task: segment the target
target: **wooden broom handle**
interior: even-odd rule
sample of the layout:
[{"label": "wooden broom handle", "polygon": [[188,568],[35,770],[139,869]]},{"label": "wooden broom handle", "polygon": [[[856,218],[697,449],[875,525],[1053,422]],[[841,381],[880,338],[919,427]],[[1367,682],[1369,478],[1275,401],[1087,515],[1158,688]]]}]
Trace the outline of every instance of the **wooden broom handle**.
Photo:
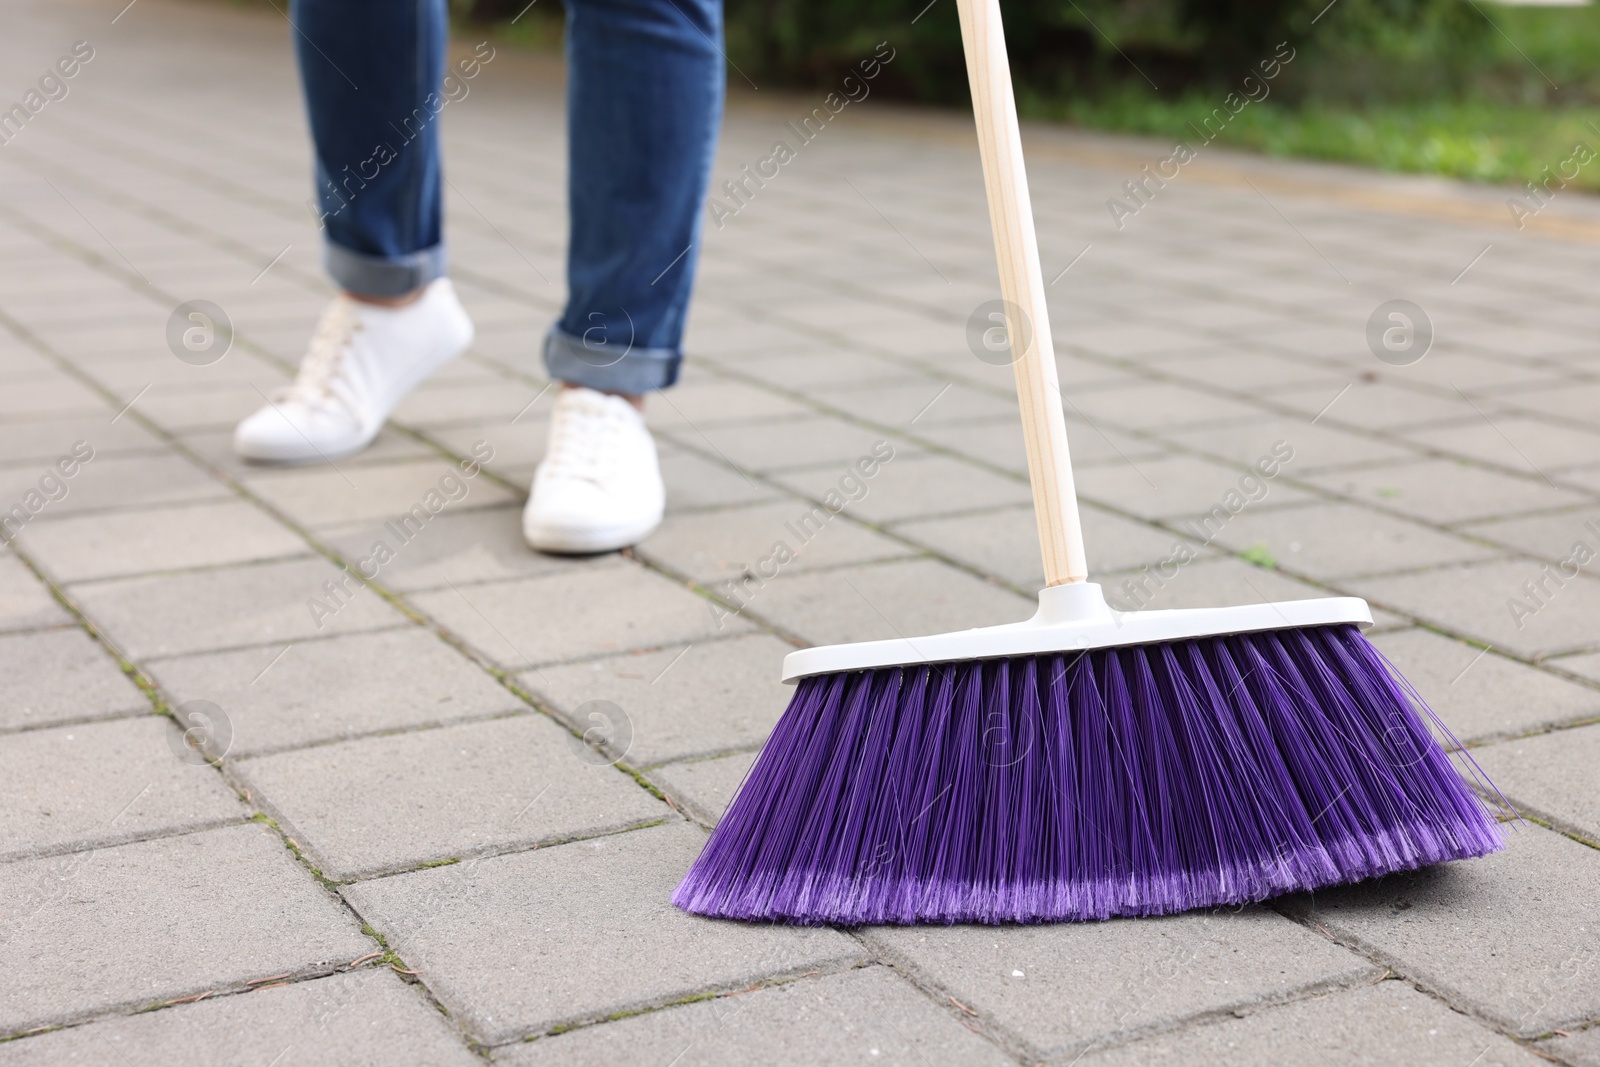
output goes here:
[{"label": "wooden broom handle", "polygon": [[[998,0],[958,0],[961,27],[1006,314],[1008,334],[1014,346],[1025,337],[1027,347],[1013,363],[1047,587],[1087,580],[1087,569],[1036,239]],[[1018,311],[1026,322],[1016,321]]]}]

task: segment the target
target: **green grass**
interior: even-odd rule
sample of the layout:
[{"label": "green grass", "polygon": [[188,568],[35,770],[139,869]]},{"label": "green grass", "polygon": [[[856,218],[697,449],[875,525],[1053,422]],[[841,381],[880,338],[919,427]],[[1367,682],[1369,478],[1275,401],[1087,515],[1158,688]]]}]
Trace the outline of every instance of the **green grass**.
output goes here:
[{"label": "green grass", "polygon": [[1275,569],[1278,565],[1278,560],[1264,542],[1251,545],[1237,553],[1237,557],[1243,561],[1264,569]]},{"label": "green grass", "polygon": [[[1215,140],[1217,145],[1262,152],[1270,156],[1308,158],[1366,165],[1385,171],[1437,174],[1461,179],[1518,185],[1541,179],[1546,165],[1554,172],[1571,158],[1580,143],[1600,154],[1600,106],[1577,106],[1557,109],[1487,102],[1433,103],[1365,107],[1314,104],[1293,108],[1270,101],[1246,105]],[[1100,101],[1076,100],[1050,108],[1035,102],[1032,109],[1086,128],[1156,135],[1200,146],[1195,129],[1220,101],[1195,93],[1175,102],[1130,94]],[[1567,164],[1567,174],[1577,165],[1575,187],[1600,191],[1600,157],[1585,165]]]},{"label": "green grass", "polygon": [[[1246,105],[1214,143],[1266,154],[1352,163],[1386,171],[1437,174],[1466,180],[1515,185],[1542,178],[1545,166],[1557,171],[1580,143],[1600,152],[1600,18],[1600,6],[1541,8],[1478,4],[1458,19],[1403,28],[1377,17],[1370,2],[1346,0],[1317,32],[1302,38],[1300,54],[1265,101]],[[1223,103],[1227,89],[1154,92],[1140,80],[1132,79],[1091,95],[1019,91],[1019,104],[1035,117],[1053,119],[1093,129],[1149,134],[1199,145],[1193,127]],[[1580,168],[1574,187],[1600,191],[1600,158]]]}]

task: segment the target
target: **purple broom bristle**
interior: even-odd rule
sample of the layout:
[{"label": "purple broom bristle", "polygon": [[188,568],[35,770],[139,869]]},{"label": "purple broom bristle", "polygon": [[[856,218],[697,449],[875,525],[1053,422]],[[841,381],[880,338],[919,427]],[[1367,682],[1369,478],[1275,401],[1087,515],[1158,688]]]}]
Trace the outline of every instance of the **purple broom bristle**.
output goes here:
[{"label": "purple broom bristle", "polygon": [[1340,625],[1005,659],[888,668],[806,677],[704,850],[672,898],[686,911],[719,917],[804,923],[1037,922],[1161,914],[1251,901],[1497,851],[1504,846],[1495,819],[1457,773],[1423,721],[1433,714],[1354,626]]}]

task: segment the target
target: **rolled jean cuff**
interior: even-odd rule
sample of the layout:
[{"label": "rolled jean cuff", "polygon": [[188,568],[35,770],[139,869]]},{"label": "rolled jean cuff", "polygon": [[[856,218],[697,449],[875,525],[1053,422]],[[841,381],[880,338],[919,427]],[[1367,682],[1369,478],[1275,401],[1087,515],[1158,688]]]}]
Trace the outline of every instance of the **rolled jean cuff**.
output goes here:
[{"label": "rolled jean cuff", "polygon": [[430,248],[397,256],[376,256],[353,251],[328,240],[324,245],[324,265],[330,276],[342,289],[361,296],[390,297],[405,295],[446,274],[446,256],[443,242]]},{"label": "rolled jean cuff", "polygon": [[682,353],[675,349],[587,342],[565,332],[558,327],[552,327],[544,343],[544,360],[548,373],[554,379],[606,392],[639,395],[669,387],[675,383],[682,360]]}]

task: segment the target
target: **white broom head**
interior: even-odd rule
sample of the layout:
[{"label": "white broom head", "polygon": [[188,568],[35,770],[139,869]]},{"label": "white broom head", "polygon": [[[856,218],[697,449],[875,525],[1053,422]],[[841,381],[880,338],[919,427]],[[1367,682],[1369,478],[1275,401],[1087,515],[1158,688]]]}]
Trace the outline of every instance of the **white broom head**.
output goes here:
[{"label": "white broom head", "polygon": [[1369,628],[1373,621],[1366,601],[1352,597],[1334,597],[1212,608],[1120,612],[1109,607],[1098,584],[1079,582],[1042,589],[1036,613],[1026,621],[928,636],[815,647],[792,652],[783,661],[783,680],[789,684],[807,676],[907,665],[979,660],[1159,643],[1244,633],[1346,624]]}]

